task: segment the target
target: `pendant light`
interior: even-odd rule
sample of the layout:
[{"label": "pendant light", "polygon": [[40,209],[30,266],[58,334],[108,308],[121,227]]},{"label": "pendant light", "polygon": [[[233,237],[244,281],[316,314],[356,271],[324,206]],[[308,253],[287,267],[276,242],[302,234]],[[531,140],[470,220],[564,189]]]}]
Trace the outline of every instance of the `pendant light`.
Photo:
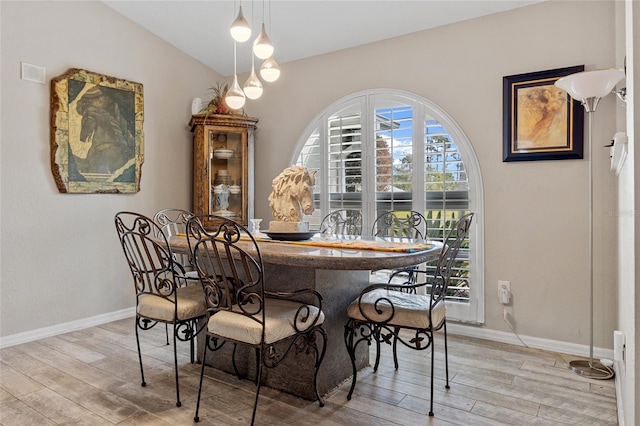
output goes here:
[{"label": "pendant light", "polygon": [[252,32],[251,28],[248,22],[245,18],[242,11],[242,6],[240,3],[238,15],[232,24],[230,30],[231,35],[234,40],[238,42],[243,42],[247,41],[250,37]]},{"label": "pendant light", "polygon": [[255,72],[254,57],[252,53],[252,67],[250,75],[244,85],[244,92],[246,96],[250,99],[254,100],[260,98],[263,92],[263,85],[257,77]]},{"label": "pendant light", "polygon": [[261,66],[260,71],[260,75],[262,79],[268,82],[274,82],[279,79],[280,73],[280,69],[278,65],[272,56],[265,60]]},{"label": "pendant light", "polygon": [[262,29],[259,35],[256,39],[253,46],[253,51],[256,56],[261,59],[266,59],[270,57],[274,52],[274,47],[266,33],[264,21],[262,24]]},{"label": "pendant light", "polygon": [[[253,46],[253,51],[256,56],[261,59],[266,59],[273,55],[274,51],[274,47],[271,41],[267,35],[265,25],[265,0],[263,0],[262,10],[263,14],[261,32],[255,40]],[[271,17],[270,10],[270,2],[269,5],[269,22]]]},{"label": "pendant light", "polygon": [[236,43],[234,40],[234,80],[232,85],[227,92],[225,97],[225,101],[230,108],[236,110],[241,109],[244,105],[246,100],[245,95],[238,83],[236,65]]}]

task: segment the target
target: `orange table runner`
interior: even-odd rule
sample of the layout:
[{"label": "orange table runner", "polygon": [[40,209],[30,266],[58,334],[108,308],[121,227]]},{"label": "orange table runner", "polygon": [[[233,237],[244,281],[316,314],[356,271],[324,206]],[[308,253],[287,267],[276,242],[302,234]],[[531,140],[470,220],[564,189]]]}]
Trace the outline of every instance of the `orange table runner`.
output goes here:
[{"label": "orange table runner", "polygon": [[[409,253],[422,251],[430,249],[434,247],[434,243],[422,242],[412,242],[390,241],[379,240],[343,239],[326,240],[316,239],[297,241],[293,241],[277,240],[266,237],[258,236],[254,236],[258,242],[271,242],[298,245],[320,247],[336,249],[367,250],[390,252],[404,252]],[[176,236],[181,237],[186,237],[186,234],[177,233]],[[240,239],[248,239],[248,237],[243,235]]]},{"label": "orange table runner", "polygon": [[414,252],[423,251],[434,247],[433,243],[412,243],[383,241],[357,240],[306,240],[304,241],[291,241],[287,243],[298,245],[314,246],[338,249],[367,250],[391,252]]}]

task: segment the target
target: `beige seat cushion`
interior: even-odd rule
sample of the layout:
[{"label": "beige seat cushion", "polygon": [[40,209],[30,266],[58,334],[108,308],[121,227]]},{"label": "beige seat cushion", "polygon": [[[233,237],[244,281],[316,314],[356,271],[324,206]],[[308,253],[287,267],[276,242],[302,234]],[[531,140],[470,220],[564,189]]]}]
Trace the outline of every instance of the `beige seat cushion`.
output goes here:
[{"label": "beige seat cushion", "polygon": [[[260,344],[262,328],[261,324],[244,315],[229,311],[220,311],[211,316],[208,323],[208,331],[213,334],[225,338],[254,345]],[[304,305],[297,302],[277,299],[266,299],[265,304],[265,341],[268,345],[296,334],[293,324],[296,313],[299,307]],[[314,318],[318,317],[317,325],[323,324],[325,318],[324,313],[314,306],[310,306],[311,314],[306,322],[301,323],[299,318],[298,328],[304,330],[313,324]],[[233,309],[239,311],[236,304]]]},{"label": "beige seat cushion", "polygon": [[[430,304],[430,295],[408,294],[393,290],[379,289],[375,289],[365,294],[359,304],[359,299],[357,299],[350,304],[347,311],[349,318],[362,321],[376,321],[385,322],[392,314],[391,302],[393,305],[393,317],[389,322],[390,325],[423,329],[430,328],[429,316]],[[439,325],[445,317],[446,309],[444,302],[440,301],[435,305],[432,313],[432,317],[435,327]],[[374,307],[375,301],[379,301],[377,307],[382,310],[381,314],[377,313]],[[365,318],[362,314],[361,309],[366,314],[369,319]]]},{"label": "beige seat cushion", "polygon": [[[183,287],[179,287],[176,291],[178,303],[177,304],[177,316],[178,320],[185,320],[202,316],[206,314],[206,307],[203,290],[200,283],[195,283]],[[161,297],[149,294],[140,295],[138,302],[137,310],[138,314],[150,318],[170,322],[174,322],[174,304],[170,301]]]}]

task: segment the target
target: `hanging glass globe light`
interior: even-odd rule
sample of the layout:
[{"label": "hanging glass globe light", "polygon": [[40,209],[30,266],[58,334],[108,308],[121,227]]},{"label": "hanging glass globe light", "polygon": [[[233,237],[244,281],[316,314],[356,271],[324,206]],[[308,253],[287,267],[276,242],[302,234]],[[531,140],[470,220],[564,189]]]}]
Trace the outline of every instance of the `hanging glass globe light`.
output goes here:
[{"label": "hanging glass globe light", "polygon": [[225,101],[230,108],[236,110],[241,109],[244,105],[246,101],[245,95],[238,83],[237,75],[234,75],[234,81],[232,85],[227,92],[225,99]]},{"label": "hanging glass globe light", "polygon": [[278,65],[272,56],[263,62],[260,69],[260,74],[263,80],[270,82],[274,82],[279,79],[280,73],[280,69]]},{"label": "hanging glass globe light", "polygon": [[233,39],[239,42],[243,42],[247,41],[250,37],[252,32],[251,28],[248,22],[244,17],[242,10],[242,6],[240,5],[238,14],[236,18],[232,24],[230,30],[231,35]]}]

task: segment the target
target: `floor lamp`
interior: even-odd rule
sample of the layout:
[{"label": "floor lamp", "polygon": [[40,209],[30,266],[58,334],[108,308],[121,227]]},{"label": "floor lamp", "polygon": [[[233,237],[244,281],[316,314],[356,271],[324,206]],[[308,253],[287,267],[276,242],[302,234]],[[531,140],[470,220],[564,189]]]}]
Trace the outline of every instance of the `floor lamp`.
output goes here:
[{"label": "floor lamp", "polygon": [[590,353],[589,360],[575,360],[570,362],[569,368],[577,374],[594,379],[609,379],[613,377],[614,373],[612,369],[598,361],[594,361],[593,354],[593,164],[592,131],[593,114],[601,98],[611,93],[617,83],[625,77],[624,70],[616,69],[601,70],[580,72],[561,78],[555,82],[556,86],[564,90],[573,98],[581,102],[588,116],[589,171],[589,236],[590,300]]}]

